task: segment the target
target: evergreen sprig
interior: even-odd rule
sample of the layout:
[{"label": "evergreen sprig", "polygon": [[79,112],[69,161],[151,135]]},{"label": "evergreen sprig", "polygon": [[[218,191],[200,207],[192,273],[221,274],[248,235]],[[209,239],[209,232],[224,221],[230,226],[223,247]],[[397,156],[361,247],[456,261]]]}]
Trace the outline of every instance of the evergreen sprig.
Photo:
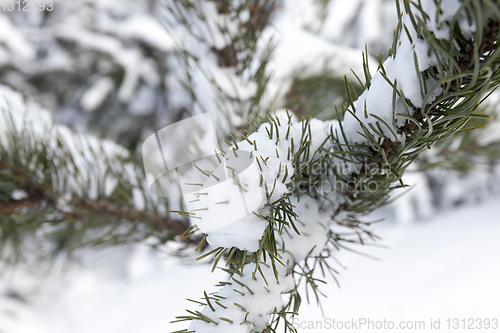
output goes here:
[{"label": "evergreen sprig", "polygon": [[[7,90],[12,96],[7,108],[0,109],[0,119],[6,130],[0,134],[0,239],[0,251],[12,261],[26,258],[27,242],[35,243],[33,254],[39,259],[52,259],[60,255],[71,255],[74,251],[83,247],[115,244],[140,241],[153,236],[158,246],[174,239],[187,229],[184,221],[173,219],[160,212],[169,203],[151,195],[142,177],[142,170],[138,169],[125,149],[109,141],[70,132],[66,127],[54,124],[47,112],[28,100],[17,104],[20,94]],[[135,207],[134,200],[139,194],[144,200],[143,207]],[[23,194],[21,198],[12,197],[15,190]],[[199,240],[190,238],[187,242]],[[11,250],[15,255],[9,256]]]},{"label": "evergreen sprig", "polygon": [[[326,261],[332,251],[349,248],[344,243],[357,243],[366,244],[367,239],[377,239],[366,227],[369,223],[361,222],[358,217],[390,202],[390,193],[393,189],[405,186],[402,178],[408,166],[424,151],[434,144],[443,141],[475,126],[466,127],[472,119],[487,119],[478,110],[485,96],[497,88],[500,83],[500,56],[497,49],[498,45],[500,16],[498,1],[462,1],[462,6],[459,10],[476,28],[475,35],[467,39],[461,29],[458,12],[447,24],[450,28],[449,39],[438,38],[428,27],[429,20],[436,20],[423,11],[419,2],[403,1],[404,13],[397,3],[400,22],[395,32],[394,43],[387,56],[396,57],[399,37],[405,34],[412,40],[409,29],[414,29],[418,38],[428,43],[428,54],[435,55],[438,64],[422,71],[418,70],[418,57],[408,61],[415,61],[423,101],[421,105],[415,105],[407,98],[396,82],[392,82],[386,74],[383,62],[380,58],[378,71],[394,91],[392,104],[395,111],[395,102],[401,102],[404,113],[394,115],[394,121],[390,124],[368,110],[356,110],[355,105],[358,95],[352,84],[346,80],[347,101],[344,110],[359,121],[363,132],[359,133],[368,143],[354,144],[347,139],[348,135],[340,122],[340,132],[331,131],[317,151],[310,151],[310,122],[308,118],[302,120],[302,138],[292,150],[292,158],[295,171],[293,182],[298,183],[306,178],[312,189],[307,191],[299,186],[294,187],[287,196],[305,194],[320,202],[323,210],[331,210],[336,224],[353,230],[351,238],[331,231],[328,244],[321,255],[306,259],[305,264],[293,263],[291,274],[302,277],[295,279],[296,287],[290,293],[288,302],[283,308],[275,310],[265,332],[276,332],[277,323],[284,319],[286,330],[295,331],[289,319],[298,313],[301,299],[296,286],[304,279],[318,299],[320,280],[314,276],[316,268],[336,272]],[[276,233],[293,232],[292,223],[271,224],[262,237],[260,249],[254,257],[257,265],[265,253],[269,254],[271,259],[279,259],[274,248]],[[346,185],[340,188],[333,186],[334,192],[343,197],[344,203],[337,207],[331,203],[330,194],[323,194],[318,185],[321,181],[338,179],[344,185],[350,182],[356,185],[350,189]],[[364,61],[365,83],[359,80],[361,85],[369,89],[373,83],[367,61]],[[310,174],[306,172],[315,164],[324,167],[322,174]],[[375,191],[361,191],[368,181],[377,183]],[[255,118],[256,123],[249,123],[255,129],[267,120]],[[273,137],[272,129],[275,119],[269,117],[269,138]],[[409,16],[411,27],[403,24],[403,13]],[[377,122],[366,125],[362,119],[373,117]],[[344,173],[353,164],[359,166],[356,172]],[[397,125],[395,116],[405,119],[404,125]],[[337,221],[342,212],[348,216]],[[386,136],[384,129],[391,131],[391,136]],[[442,2],[436,2],[439,13]],[[250,252],[244,257],[252,259]],[[278,201],[270,206],[279,206]],[[435,91],[441,91],[436,98]],[[313,266],[307,263],[313,259]],[[346,118],[339,114],[338,119]],[[232,264],[230,257],[227,264]]]}]

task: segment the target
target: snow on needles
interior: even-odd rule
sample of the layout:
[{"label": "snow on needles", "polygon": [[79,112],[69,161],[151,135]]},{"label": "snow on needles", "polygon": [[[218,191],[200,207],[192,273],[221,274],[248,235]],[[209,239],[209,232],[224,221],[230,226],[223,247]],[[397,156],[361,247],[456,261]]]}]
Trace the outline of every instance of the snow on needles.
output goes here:
[{"label": "snow on needles", "polygon": [[[209,179],[200,191],[194,192],[187,198],[189,211],[199,222],[194,221],[203,233],[208,233],[208,242],[214,246],[235,247],[251,251],[258,250],[261,237],[268,224],[264,218],[269,214],[268,205],[275,203],[288,192],[287,186],[294,172],[292,162],[305,133],[309,130],[310,150],[311,154],[319,152],[316,151],[332,132],[340,140],[337,121],[324,122],[314,119],[308,122],[309,129],[304,127],[305,122],[293,122],[285,117],[277,117],[264,124],[246,139],[230,148],[225,155],[228,165],[223,164],[214,172],[218,175]],[[397,134],[398,128],[404,124],[405,118],[397,114],[411,116],[414,112],[406,104],[422,108],[424,103],[432,102],[441,92],[440,87],[431,91],[429,87],[435,83],[432,79],[422,80],[419,73],[438,63],[434,54],[428,52],[428,45],[426,41],[419,38],[407,13],[401,20],[407,29],[402,29],[395,54],[387,59],[373,78],[369,87],[354,104],[354,115],[347,113],[342,127],[349,144],[360,143],[367,143],[368,139],[363,135],[365,130],[380,127],[384,136],[396,142],[401,140],[401,135]],[[233,163],[246,157],[237,157],[244,152],[249,152],[246,156],[248,163],[237,167]],[[448,21],[453,18],[452,12],[446,11],[440,19]],[[394,93],[393,85],[401,92],[401,97]],[[237,180],[236,170],[245,170]],[[334,204],[339,204],[340,197],[333,199]],[[228,168],[233,174],[228,176]]]},{"label": "snow on needles", "polygon": [[[326,142],[325,148],[329,150],[328,135],[334,135],[338,141],[348,144],[367,143],[365,132],[377,127],[383,136],[397,142],[402,139],[397,129],[404,124],[405,118],[399,115],[413,116],[414,108],[421,108],[435,99],[441,92],[432,79],[422,80],[421,73],[432,66],[439,65],[435,55],[430,52],[428,42],[418,37],[409,15],[405,14],[401,19],[405,28],[401,29],[394,54],[386,60],[373,77],[367,90],[353,103],[351,113],[347,113],[342,125],[345,136],[339,135],[339,124],[335,121],[323,122],[319,120],[296,122],[279,116],[262,125],[244,141],[235,144],[225,153],[218,175],[209,179],[200,191],[194,192],[189,213],[200,220],[197,224],[208,236],[208,241],[212,246],[231,247],[253,251],[259,250],[259,242],[268,224],[266,218],[271,206],[284,198],[295,208],[300,235],[289,229],[279,234],[275,231],[276,238],[283,252],[281,258],[288,267],[279,266],[279,281],[290,281],[290,287],[276,286],[265,288],[260,278],[253,279],[254,264],[245,265],[241,277],[244,281],[238,291],[234,290],[235,283],[225,286],[213,297],[239,306],[233,307],[207,305],[202,312],[211,320],[192,322],[190,329],[199,332],[246,332],[261,331],[265,328],[267,316],[282,305],[280,295],[290,289],[293,281],[287,271],[291,262],[299,262],[310,256],[317,256],[325,247],[329,238],[329,227],[332,222],[331,214],[323,213],[319,199],[305,198],[300,200],[292,195],[286,196],[294,170],[293,162],[300,144],[307,140],[311,154],[320,154],[318,148]],[[449,33],[447,26],[459,14],[460,2],[452,0],[446,10],[441,8],[441,15],[430,16],[429,30],[439,38],[447,38]],[[225,183],[231,178],[237,191],[221,189],[220,180],[213,181],[225,173]],[[230,160],[244,159],[248,161],[243,167],[245,174],[236,172],[238,168],[225,165],[235,162]],[[439,12],[434,1],[426,0],[420,2],[427,12]],[[474,30],[458,17],[465,34],[469,34]],[[331,202],[334,207],[341,203],[342,197],[333,195]],[[240,197],[249,205],[242,205],[240,201],[235,201]],[[270,271],[268,281],[276,283]],[[276,298],[270,295],[277,290]],[[228,176],[228,168],[233,174]],[[304,133],[309,135],[305,140]]]},{"label": "snow on needles", "polygon": [[202,314],[209,318],[212,322],[208,321],[196,320],[192,321],[189,330],[206,333],[241,333],[260,332],[265,329],[268,319],[268,315],[274,310],[280,309],[283,305],[283,302],[281,294],[289,291],[294,288],[293,276],[286,276],[287,271],[285,267],[277,264],[277,268],[280,279],[278,283],[273,277],[273,271],[271,267],[261,263],[260,268],[265,279],[257,272],[253,278],[256,268],[255,263],[251,263],[244,266],[242,277],[237,275],[233,276],[230,282],[223,282],[226,284],[220,291],[213,295],[210,295],[211,301],[211,305],[204,308]]},{"label": "snow on needles", "polygon": [[[370,85],[354,104],[352,111],[356,116],[347,113],[343,125],[349,143],[367,143],[368,139],[364,135],[363,127],[369,131],[371,125],[376,128],[378,123],[385,137],[397,142],[401,139],[401,135],[397,134],[398,128],[404,124],[405,118],[397,115],[413,116],[414,111],[412,107],[407,107],[409,101],[416,108],[421,108],[423,103],[432,103],[441,92],[441,88],[437,87],[431,92],[431,87],[436,82],[432,79],[422,80],[420,74],[429,68],[438,64],[436,56],[428,53],[429,44],[418,36],[408,14],[404,14],[402,22],[407,29],[402,29],[394,55],[386,60],[373,77]],[[453,0],[446,4],[440,16],[433,20],[429,20],[429,30],[439,38],[448,38],[449,32],[448,24],[453,19],[461,5],[458,0]],[[429,13],[436,13],[437,9],[433,0],[422,1],[423,8]],[[465,35],[471,34],[475,28],[461,23]],[[393,86],[397,88],[401,95],[395,94]],[[458,22],[464,22],[464,18],[460,16]],[[405,99],[404,104],[401,98]]]},{"label": "snow on needles", "polygon": [[[265,218],[271,215],[269,207],[284,197],[290,191],[286,186],[291,183],[295,170],[292,162],[302,141],[307,141],[311,156],[317,153],[318,148],[323,144],[333,127],[338,129],[338,121],[325,122],[315,119],[310,120],[307,124],[303,122],[293,122],[291,117],[287,118],[279,114],[271,122],[262,124],[257,131],[249,135],[247,139],[236,144],[226,151],[220,164],[213,172],[205,171],[208,178],[201,188],[186,194],[184,198],[193,223],[203,232],[208,235],[207,240],[212,246],[229,248],[234,247],[244,250],[257,251],[263,234],[269,223]],[[310,134],[303,137],[305,132]],[[310,248],[305,251],[306,256]]]},{"label": "snow on needles", "polygon": [[202,231],[208,234],[208,241],[212,246],[235,247],[251,251],[257,251],[259,247],[259,242],[268,223],[263,217],[269,213],[265,206],[281,198],[287,191],[286,186],[291,180],[294,170],[291,160],[293,158],[292,141],[299,144],[301,131],[297,126],[301,123],[292,124],[283,118],[281,123],[265,123],[245,140],[228,149],[219,166],[212,174],[202,188],[185,196],[188,208],[196,220],[192,220]]},{"label": "snow on needles", "polygon": [[33,161],[28,160],[31,150],[40,150],[40,154],[44,153],[48,155],[48,160],[55,166],[51,175],[53,190],[60,194],[58,205],[64,210],[71,209],[67,204],[73,195],[95,200],[101,197],[109,197],[113,192],[120,181],[126,180],[132,189],[132,198],[130,204],[139,210],[145,209],[145,194],[149,202],[155,198],[149,194],[141,171],[130,162],[121,162],[128,158],[129,152],[121,146],[109,140],[101,140],[94,136],[75,133],[65,126],[55,124],[50,113],[32,102],[24,100],[23,96],[9,88],[0,85],[0,149],[10,153],[14,153],[11,138],[22,140],[25,146],[24,150],[17,151],[23,161],[36,175],[41,182],[46,181],[47,175]]}]

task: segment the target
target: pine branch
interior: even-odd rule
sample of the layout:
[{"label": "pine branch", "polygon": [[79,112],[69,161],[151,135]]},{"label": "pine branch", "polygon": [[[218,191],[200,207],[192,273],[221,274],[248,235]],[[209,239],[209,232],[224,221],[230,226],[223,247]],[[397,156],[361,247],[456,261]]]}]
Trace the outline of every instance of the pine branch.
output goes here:
[{"label": "pine branch", "polygon": [[[308,266],[307,261],[314,258],[322,258],[318,263],[322,268],[333,250],[349,250],[348,243],[368,244],[367,240],[376,238],[357,217],[390,202],[389,195],[392,190],[404,185],[402,178],[406,169],[419,154],[437,142],[444,140],[465,129],[470,119],[481,117],[476,111],[483,98],[500,84],[500,56],[498,52],[498,27],[500,19],[497,2],[485,0],[481,2],[463,1],[459,12],[451,12],[443,7],[440,2],[422,1],[418,3],[404,1],[404,13],[398,8],[400,20],[388,58],[385,62],[380,61],[378,71],[372,78],[365,62],[365,92],[359,96],[351,84],[345,80],[348,99],[344,121],[320,122],[312,118],[295,124],[285,117],[271,117],[243,141],[230,147],[236,157],[247,150],[255,155],[260,171],[260,190],[266,198],[255,218],[244,220],[256,228],[259,220],[269,223],[259,238],[255,237],[257,251],[249,244],[248,235],[231,225],[217,231],[232,235],[233,248],[227,247],[226,240],[214,236],[206,225],[211,219],[210,207],[200,217],[211,245],[219,246],[216,263],[222,255],[240,250],[244,258],[250,258],[250,262],[227,255],[226,259],[233,277],[239,275],[245,278],[248,265],[254,265],[253,277],[266,262],[274,270],[261,278],[279,281],[293,275],[295,287],[290,289],[290,302],[278,308],[257,309],[272,316],[263,331],[275,333],[278,321],[284,320],[287,329],[290,322],[287,318],[297,313],[301,297],[295,292],[302,276],[318,299],[318,280],[313,275],[316,265]],[[209,327],[216,331],[223,323],[216,318],[204,321],[203,328],[193,322],[190,328],[200,332]],[[238,295],[225,293],[246,302],[252,299],[241,289]],[[262,331],[262,323],[244,321],[255,331]],[[208,303],[203,315],[222,313],[231,311],[208,309]],[[283,164],[293,176],[281,178]],[[325,181],[330,184],[330,190],[325,192],[322,187]],[[208,198],[213,194],[208,186],[204,189]],[[352,232],[343,234],[337,230],[342,227]],[[421,6],[440,15],[429,15]],[[467,18],[469,26],[476,26],[475,31],[464,23]],[[321,222],[323,230],[315,223]],[[298,264],[305,259],[306,265]],[[376,185],[371,191],[370,183]],[[197,319],[187,316],[185,320]]]},{"label": "pine branch", "polygon": [[[277,9],[277,2],[273,0],[263,0],[248,2],[230,2],[225,0],[207,1],[176,0],[172,1],[160,1],[164,11],[161,17],[164,24],[174,38],[186,35],[186,39],[180,38],[176,42],[178,50],[178,61],[183,73],[178,75],[178,79],[190,97],[191,105],[185,110],[189,116],[207,112],[217,121],[217,130],[221,133],[220,138],[229,138],[230,133],[237,136],[242,135],[247,119],[271,112],[272,106],[262,105],[261,100],[270,77],[267,67],[269,54],[273,48],[273,42],[263,47],[257,44],[263,30],[270,24],[268,17]],[[192,48],[193,43],[201,47]],[[217,58],[216,62],[211,61],[212,57]],[[200,90],[196,87],[207,87]]]},{"label": "pine branch", "polygon": [[14,172],[8,162],[0,162],[0,169],[10,169],[14,175],[13,179],[17,189],[24,191],[28,195],[27,199],[19,200],[10,199],[9,201],[3,202],[0,208],[0,214],[6,214],[11,213],[21,208],[39,208],[47,204],[53,206],[54,210],[65,216],[66,219],[78,220],[82,220],[81,215],[98,217],[99,215],[143,223],[153,228],[159,232],[163,231],[167,231],[173,235],[181,236],[187,229],[186,224],[181,221],[172,219],[151,211],[142,211],[135,209],[129,205],[119,203],[104,199],[94,200],[83,197],[73,197],[69,203],[75,212],[69,212],[57,209],[57,200],[62,194],[47,190],[42,187],[30,181],[28,176],[18,168]]},{"label": "pine branch", "polygon": [[[168,201],[151,196],[143,178],[143,171],[134,165],[126,150],[116,144],[93,137],[70,133],[66,127],[54,124],[50,115],[31,102],[22,100],[22,95],[0,86],[0,216],[2,220],[0,247],[14,246],[20,259],[26,247],[23,240],[36,233],[41,235],[37,241],[41,246],[54,246],[50,257],[88,246],[138,241],[153,236],[160,244],[170,241],[183,234],[189,227],[185,220],[173,219],[162,211],[168,207]],[[199,244],[198,236],[182,239],[187,244]],[[39,256],[44,257],[44,253],[40,251]],[[13,193],[21,193],[17,198]]]}]

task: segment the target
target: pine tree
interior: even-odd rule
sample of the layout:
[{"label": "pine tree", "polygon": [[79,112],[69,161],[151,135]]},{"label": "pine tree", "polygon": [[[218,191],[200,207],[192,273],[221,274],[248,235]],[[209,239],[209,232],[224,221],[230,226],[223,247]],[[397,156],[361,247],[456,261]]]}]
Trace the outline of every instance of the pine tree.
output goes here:
[{"label": "pine tree", "polygon": [[[227,139],[225,147],[214,147],[218,166],[196,165],[182,177],[192,177],[193,191],[185,194],[183,207],[171,200],[151,195],[139,169],[124,149],[110,142],[71,133],[16,93],[3,89],[0,119],[0,215],[2,222],[0,243],[4,252],[13,250],[20,256],[29,235],[43,247],[51,243],[49,253],[56,254],[89,245],[137,241],[153,235],[160,245],[181,235],[188,245],[195,244],[200,259],[212,258],[212,271],[218,267],[230,274],[230,280],[220,282],[218,291],[207,293],[193,303],[203,306],[203,310],[188,310],[188,315],[177,317],[177,321],[190,321],[190,327],[179,332],[259,332],[296,331],[292,324],[293,316],[298,314],[302,298],[298,288],[303,282],[318,300],[321,294],[317,272],[336,274],[328,259],[337,251],[349,248],[352,243],[367,244],[378,239],[360,217],[391,201],[390,192],[405,186],[403,176],[408,167],[433,144],[445,146],[455,137],[466,136],[462,142],[488,119],[481,106],[500,83],[498,47],[500,2],[490,0],[455,0],[446,2],[427,0],[396,2],[398,24],[386,59],[378,58],[377,72],[372,75],[368,50],[363,55],[363,73],[354,74],[357,82],[344,81],[345,96],[325,113],[320,103],[310,113],[321,115],[322,120],[304,116],[300,119],[287,110],[271,111],[308,84],[298,81],[290,90],[294,94],[276,93],[266,67],[273,55],[273,40],[261,35],[277,5],[269,0],[236,3],[223,1],[175,1],[162,3],[164,22],[170,31],[182,30],[187,39],[175,41],[180,50],[176,61],[184,71],[178,75],[191,99],[190,112],[194,115],[207,112],[217,119],[221,139]],[[498,149],[494,141],[482,148]],[[205,59],[217,59],[216,66]]]}]

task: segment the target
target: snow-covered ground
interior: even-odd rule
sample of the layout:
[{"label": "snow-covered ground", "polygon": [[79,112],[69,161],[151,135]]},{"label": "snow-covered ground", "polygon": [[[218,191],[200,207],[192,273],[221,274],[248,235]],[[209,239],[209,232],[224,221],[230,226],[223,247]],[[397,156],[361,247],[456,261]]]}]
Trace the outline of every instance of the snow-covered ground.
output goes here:
[{"label": "snow-covered ground", "polygon": [[[300,332],[329,332],[333,321],[367,323],[371,320],[375,326],[391,321],[397,326],[393,331],[398,331],[400,320],[409,326],[423,320],[426,329],[417,332],[462,332],[466,329],[447,330],[447,318],[500,319],[500,266],[498,262],[500,226],[499,212],[500,198],[496,197],[479,204],[441,212],[426,220],[409,225],[398,225],[388,221],[380,223],[375,229],[383,239],[380,243],[383,247],[366,247],[357,249],[379,258],[379,261],[347,252],[339,253],[336,257],[345,269],[338,265],[340,288],[329,278],[328,285],[321,289],[329,297],[322,300],[324,319],[315,304],[307,305],[305,300],[296,324],[301,327]],[[186,324],[170,324],[176,315],[185,315],[185,308],[193,306],[184,298],[197,299],[204,291],[214,291],[216,282],[226,279],[222,271],[207,275],[208,266],[181,266],[177,260],[149,250],[146,246],[135,245],[97,251],[89,251],[83,256],[82,264],[73,266],[63,274],[41,275],[39,268],[24,267],[0,276],[0,333],[82,333],[119,332],[123,333],[166,332],[187,328]],[[431,329],[430,322],[439,319],[441,330]],[[365,323],[363,332],[371,331]]]}]

